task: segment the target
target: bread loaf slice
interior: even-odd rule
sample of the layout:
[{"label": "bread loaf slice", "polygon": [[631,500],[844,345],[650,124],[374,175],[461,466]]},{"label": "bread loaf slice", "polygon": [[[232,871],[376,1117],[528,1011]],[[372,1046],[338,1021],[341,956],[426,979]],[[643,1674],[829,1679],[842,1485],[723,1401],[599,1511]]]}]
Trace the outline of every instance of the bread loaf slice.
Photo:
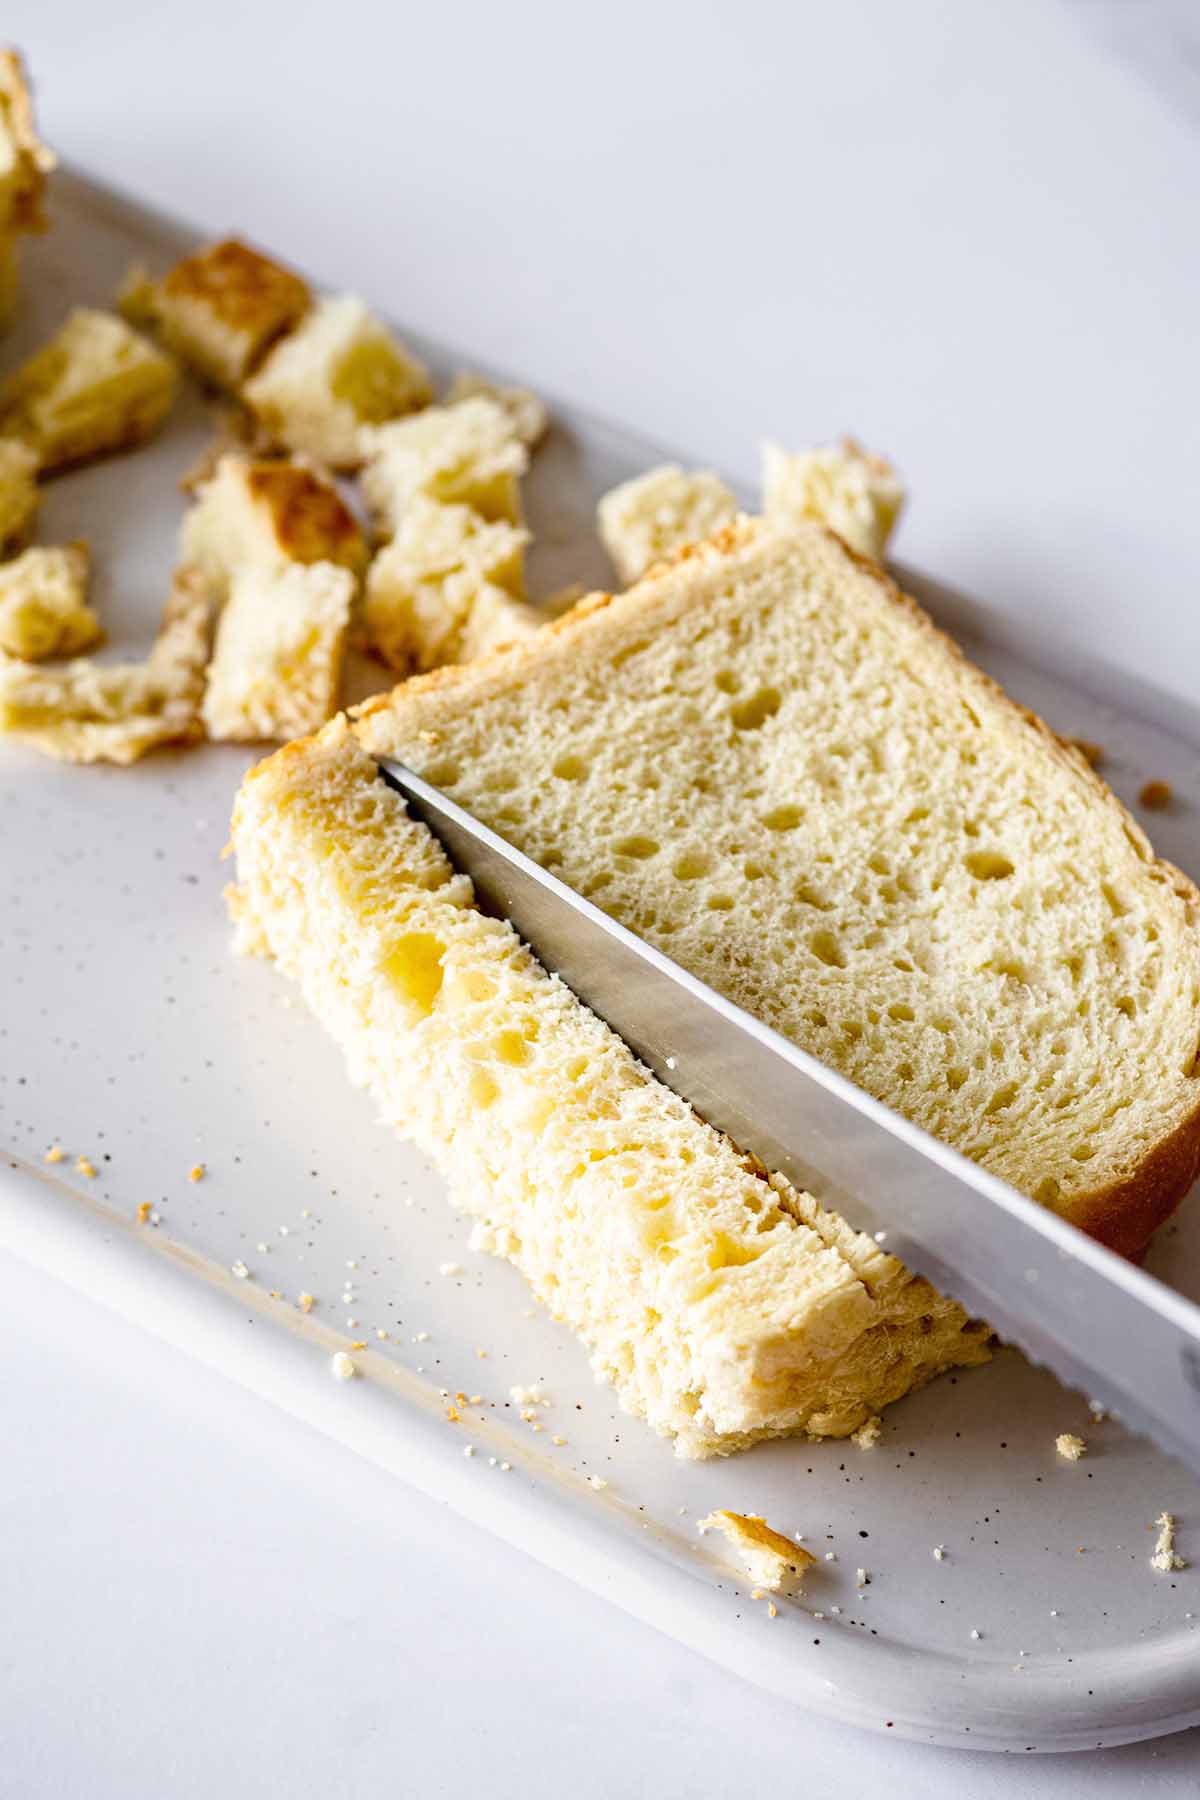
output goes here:
[{"label": "bread loaf slice", "polygon": [[547,1305],[587,1340],[596,1370],[614,1383],[624,1404],[694,1457],[736,1450],[760,1438],[796,1431],[841,1435],[941,1369],[986,1358],[988,1332],[811,1199],[763,1173],[640,1066],[624,1044],[533,959],[507,923],[476,911],[469,880],[454,872],[431,834],[411,817],[340,719],[313,738],[289,745],[251,771],[238,798],[233,827],[240,885],[231,893],[242,948],[272,955],[344,1049],[352,1078],[372,1091],[385,1120],[435,1156],[461,1205],[478,1219],[477,1242],[515,1262]]},{"label": "bread loaf slice", "polygon": [[1200,1157],[1200,894],[1181,873],[1156,859],[1146,837],[1081,755],[1005,697],[885,576],[820,526],[741,522],[657,569],[621,597],[594,596],[516,649],[416,679],[366,706],[357,730],[370,752],[396,755],[686,967],[908,1117],[1119,1250],[1135,1255],[1193,1182]]}]

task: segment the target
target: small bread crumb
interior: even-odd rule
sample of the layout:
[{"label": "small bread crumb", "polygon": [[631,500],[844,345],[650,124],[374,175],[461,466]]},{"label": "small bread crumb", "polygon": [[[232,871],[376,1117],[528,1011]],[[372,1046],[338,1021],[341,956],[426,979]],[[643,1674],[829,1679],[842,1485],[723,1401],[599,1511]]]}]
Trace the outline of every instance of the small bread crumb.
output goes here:
[{"label": "small bread crumb", "polygon": [[337,1351],[331,1357],[329,1366],[331,1375],[339,1381],[349,1381],[356,1375],[357,1371],[356,1365],[350,1355],[343,1351]]},{"label": "small bread crumb", "polygon": [[701,1534],[711,1529],[721,1529],[753,1581],[762,1588],[775,1592],[798,1587],[815,1558],[790,1539],[775,1531],[759,1515],[742,1515],[718,1509],[697,1523]]},{"label": "small bread crumb", "polygon": [[144,1201],[138,1204],[136,1216],[138,1224],[146,1224],[151,1219],[152,1203],[148,1201]]},{"label": "small bread crumb", "polygon": [[1173,790],[1168,782],[1161,780],[1151,780],[1144,785],[1139,794],[1139,803],[1144,809],[1152,811],[1161,811],[1170,807],[1173,797]]},{"label": "small bread crumb", "polygon": [[1076,1434],[1068,1433],[1063,1433],[1056,1436],[1055,1445],[1056,1451],[1059,1457],[1070,1462],[1077,1462],[1087,1453],[1087,1447],[1086,1440]]},{"label": "small bread crumb", "polygon": [[1154,1520],[1158,1530],[1158,1536],[1153,1554],[1150,1559],[1152,1568],[1161,1573],[1173,1572],[1188,1567],[1187,1563],[1175,1550],[1176,1521],[1173,1515],[1165,1511]]},{"label": "small bread crumb", "polygon": [[231,1266],[231,1270],[236,1279],[243,1280],[248,1278],[250,1271],[244,1260],[238,1259]]},{"label": "small bread crumb", "polygon": [[946,1547],[940,1543],[932,1548],[932,1555],[935,1560],[944,1561],[947,1554]]},{"label": "small bread crumb", "polygon": [[64,1160],[65,1153],[62,1147],[58,1144],[54,1144],[45,1152],[43,1160],[48,1164],[57,1164]]},{"label": "small bread crumb", "polygon": [[861,1450],[868,1450],[874,1447],[877,1443],[881,1434],[882,1422],[879,1415],[871,1415],[857,1431],[852,1434],[852,1440]]},{"label": "small bread crumb", "polygon": [[301,1292],[298,1297],[297,1303],[300,1310],[307,1315],[313,1308],[315,1304],[315,1298],[311,1293],[305,1292]]},{"label": "small bread crumb", "polygon": [[203,1179],[206,1173],[206,1166],[200,1163],[196,1163],[189,1171],[188,1178],[190,1182],[195,1183]]},{"label": "small bread crumb", "polygon": [[95,1167],[87,1157],[81,1155],[77,1157],[75,1165],[77,1172],[88,1178],[95,1178],[97,1172]]}]

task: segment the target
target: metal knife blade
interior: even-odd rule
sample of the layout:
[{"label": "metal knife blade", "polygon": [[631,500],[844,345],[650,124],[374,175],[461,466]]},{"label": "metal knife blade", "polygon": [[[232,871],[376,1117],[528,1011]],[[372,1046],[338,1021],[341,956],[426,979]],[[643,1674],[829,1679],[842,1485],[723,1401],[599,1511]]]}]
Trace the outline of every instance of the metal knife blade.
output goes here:
[{"label": "metal knife blade", "polygon": [[1200,1308],[898,1115],[712,989],[596,907],[401,763],[384,759],[380,772],[442,842],[454,864],[471,877],[483,906],[508,919],[541,962],[612,1028],[656,1076],[741,1147],[839,1213],[1055,1374],[1200,1473]]}]

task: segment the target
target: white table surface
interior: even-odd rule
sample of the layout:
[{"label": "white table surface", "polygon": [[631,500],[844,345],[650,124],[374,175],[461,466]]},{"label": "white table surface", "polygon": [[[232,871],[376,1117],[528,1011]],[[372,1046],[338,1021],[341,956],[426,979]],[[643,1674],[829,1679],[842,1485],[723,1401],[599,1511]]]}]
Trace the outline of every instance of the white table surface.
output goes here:
[{"label": "white table surface", "polygon": [[[215,230],[234,226],[427,330],[734,473],[752,473],[761,434],[801,444],[849,427],[899,460],[915,494],[901,554],[1017,615],[1046,613],[1150,679],[1187,693],[1198,668],[1200,165],[1200,31],[1190,4],[863,3],[453,7],[256,5],[9,0],[3,28],[32,55],[46,130],[71,159]],[[767,1789],[937,1796],[1194,1794],[1200,1743],[1193,1735],[1101,1755],[1014,1764],[858,1736],[788,1711],[483,1535],[53,1281],[1,1257],[5,1447],[0,1484],[0,1791],[30,1799],[262,1795],[718,1795]]]}]

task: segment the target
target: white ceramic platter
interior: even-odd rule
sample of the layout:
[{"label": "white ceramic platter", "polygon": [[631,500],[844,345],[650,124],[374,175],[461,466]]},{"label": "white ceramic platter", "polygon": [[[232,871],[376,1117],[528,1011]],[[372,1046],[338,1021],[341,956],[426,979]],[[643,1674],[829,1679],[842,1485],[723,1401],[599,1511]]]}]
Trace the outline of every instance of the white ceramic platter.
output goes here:
[{"label": "white ceramic platter", "polygon": [[[130,770],[64,768],[13,745],[0,745],[0,1147],[0,1239],[721,1663],[793,1702],[856,1723],[932,1742],[1023,1751],[1114,1745],[1200,1720],[1200,1572],[1152,1572],[1153,1520],[1165,1508],[1179,1515],[1181,1551],[1200,1557],[1200,1500],[1186,1474],[1009,1352],[981,1371],[942,1381],[890,1410],[877,1448],[786,1442],[728,1461],[687,1465],[593,1384],[581,1346],[540,1312],[511,1268],[466,1251],[466,1228],[423,1158],[379,1127],[322,1033],[270,968],[231,957],[221,895],[227,816],[247,755],[215,746],[159,755]],[[1114,785],[1129,799],[1151,775],[1172,782],[1180,800],[1153,828],[1163,852],[1200,874],[1200,722],[1050,643],[1031,645],[985,611],[911,578],[982,663],[1060,729],[1104,744]],[[167,588],[182,501],[175,485],[212,430],[200,398],[190,397],[155,448],[61,479],[46,495],[42,541],[88,535],[100,561],[99,602],[116,655],[144,651]],[[106,302],[130,259],[164,267],[190,237],[73,175],[56,181],[53,233],[30,255],[27,313],[2,352],[6,365],[78,301]],[[656,458],[656,450],[563,409],[526,489],[536,537],[535,593],[608,576],[590,527],[595,495]],[[769,1617],[695,1523],[714,1506],[761,1513],[818,1553],[806,1598]],[[1149,1266],[1200,1295],[1195,1201],[1156,1243]],[[539,1383],[554,1402],[531,1425],[509,1399],[510,1386]],[[363,1340],[358,1381],[330,1380],[329,1354]],[[1077,1466],[1055,1457],[1055,1434],[1079,1429],[1092,1450]],[[71,1155],[52,1169],[41,1158],[58,1141]],[[450,1422],[441,1390],[468,1395]],[[74,1172],[76,1153],[93,1160],[94,1181]],[[293,1303],[305,1289],[318,1301],[307,1316]],[[447,357],[419,343],[440,376]],[[404,1596],[386,1596],[400,1627]]]}]

